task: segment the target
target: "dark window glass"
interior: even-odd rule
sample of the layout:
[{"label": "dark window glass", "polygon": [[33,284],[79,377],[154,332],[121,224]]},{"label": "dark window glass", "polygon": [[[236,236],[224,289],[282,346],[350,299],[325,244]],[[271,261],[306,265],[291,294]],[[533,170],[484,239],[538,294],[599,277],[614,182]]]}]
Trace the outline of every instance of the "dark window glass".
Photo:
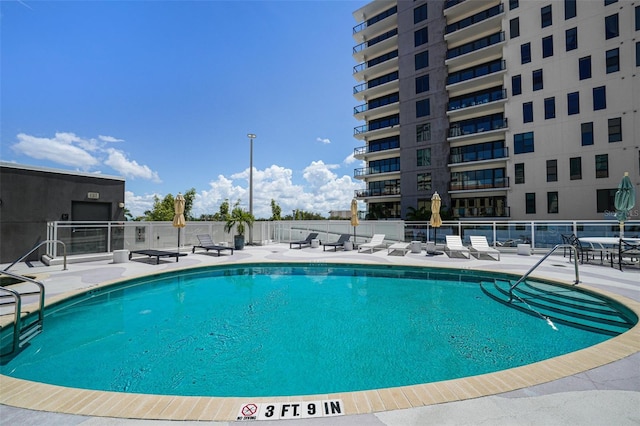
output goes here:
[{"label": "dark window glass", "polygon": [[422,21],[427,19],[427,3],[424,4],[414,9],[414,24],[416,24]]},{"label": "dark window glass", "polygon": [[570,158],[570,180],[581,180],[582,178],[581,161],[581,157],[572,157],[574,158]]},{"label": "dark window glass", "polygon": [[545,119],[550,119],[555,118],[556,115],[555,110],[555,97],[550,97],[552,98],[548,98],[544,99],[544,107]]},{"label": "dark window glass", "polygon": [[525,164],[523,163],[516,163],[515,166],[515,184],[524,184],[525,182]]},{"label": "dark window glass", "polygon": [[618,14],[613,14],[605,18],[605,38],[610,39],[619,36],[619,23]]},{"label": "dark window glass", "polygon": [[553,50],[553,36],[547,36],[549,37],[544,37],[542,40],[542,54],[543,58],[553,56],[554,51]]},{"label": "dark window glass", "polygon": [[611,73],[616,72],[620,70],[619,63],[619,48],[617,48],[606,51],[606,72]]},{"label": "dark window glass", "polygon": [[523,64],[531,62],[531,52],[530,43],[526,43],[526,44],[521,45],[521,63]]},{"label": "dark window glass", "polygon": [[509,0],[509,10],[511,10],[515,9],[519,7],[519,1],[517,0]]},{"label": "dark window glass", "polygon": [[581,126],[581,145],[584,146],[593,145],[594,143],[593,128],[593,122],[588,122],[586,123],[582,123]]},{"label": "dark window glass", "polygon": [[533,122],[533,106],[532,102],[528,102],[523,104],[523,121],[524,123]]},{"label": "dark window glass", "polygon": [[521,82],[521,76],[519,75],[515,75],[517,76],[512,76],[512,95],[518,95],[522,93]]},{"label": "dark window glass", "polygon": [[609,142],[618,142],[622,141],[622,136],[621,117],[613,118],[608,120],[608,136]]},{"label": "dark window glass", "polygon": [[576,16],[576,0],[564,0],[565,18],[565,20],[572,18]]},{"label": "dark window glass", "polygon": [[636,62],[636,67],[640,66],[640,42],[636,42],[636,49],[635,47],[636,55],[636,59],[635,64]]},{"label": "dark window glass", "polygon": [[566,51],[569,51],[574,50],[578,48],[578,43],[577,28],[572,28],[565,31],[565,35]]},{"label": "dark window glass", "polygon": [[569,93],[567,96],[568,108],[568,115],[570,115],[579,114],[580,110],[579,99],[579,92],[572,92],[574,93]]},{"label": "dark window glass", "polygon": [[557,160],[553,159],[555,160],[547,160],[546,163],[546,170],[547,182],[556,182],[558,179],[558,177]]},{"label": "dark window glass", "polygon": [[536,200],[535,193],[527,193],[525,194],[526,202],[525,200],[526,206],[526,213],[529,214],[535,214],[536,212]]},{"label": "dark window glass", "polygon": [[619,0],[604,0],[605,7],[606,6],[617,2]]},{"label": "dark window glass", "polygon": [[428,67],[429,65],[429,54],[428,49],[427,51],[421,52],[415,55],[415,70],[417,70]]},{"label": "dark window glass", "polygon": [[424,92],[429,90],[429,76],[428,74],[423,76],[418,77],[415,79],[416,89],[416,94]]},{"label": "dark window glass", "polygon": [[550,5],[543,7],[541,10],[541,27],[543,28],[552,25],[552,9],[551,5]]},{"label": "dark window glass", "polygon": [[596,178],[606,178],[609,176],[608,159],[608,154],[595,155],[595,160]]},{"label": "dark window glass", "polygon": [[514,18],[510,20],[510,38],[515,38],[519,36],[520,34],[519,22],[519,18]]},{"label": "dark window glass", "polygon": [[532,72],[533,91],[542,90],[543,88],[543,72],[541,68],[540,70],[536,70]]},{"label": "dark window glass", "polygon": [[593,107],[594,111],[599,110],[606,109],[606,86],[599,87],[593,88]]},{"label": "dark window glass", "polygon": [[416,102],[416,118],[422,117],[431,115],[430,114],[430,101],[429,99],[425,99]]},{"label": "dark window glass", "polygon": [[615,194],[617,191],[617,189],[602,189],[596,191],[597,205],[597,213],[603,213],[615,210]]},{"label": "dark window glass", "polygon": [[549,192],[547,193],[547,197],[548,213],[551,214],[557,214],[559,211],[559,207],[558,192],[553,191],[555,192]]},{"label": "dark window glass", "polygon": [[591,65],[591,58],[592,57],[588,56],[579,59],[579,79],[581,80],[591,78],[592,74]]},{"label": "dark window glass", "polygon": [[528,133],[514,134],[514,153],[517,154],[525,153],[534,152],[534,136],[533,132],[526,132]]},{"label": "dark window glass", "polygon": [[428,27],[425,27],[421,29],[414,32],[414,46],[416,47],[420,45],[424,44],[428,42]]},{"label": "dark window glass", "polygon": [[636,31],[640,30],[640,6],[636,6],[635,9],[635,29]]}]

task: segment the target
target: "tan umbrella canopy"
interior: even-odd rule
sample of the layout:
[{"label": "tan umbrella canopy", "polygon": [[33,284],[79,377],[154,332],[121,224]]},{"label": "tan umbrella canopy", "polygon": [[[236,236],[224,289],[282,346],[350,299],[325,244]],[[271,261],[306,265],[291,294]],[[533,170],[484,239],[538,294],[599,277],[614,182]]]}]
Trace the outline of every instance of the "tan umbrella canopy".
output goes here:
[{"label": "tan umbrella canopy", "polygon": [[178,193],[175,199],[174,204],[174,211],[173,226],[178,228],[178,252],[180,248],[180,229],[185,227],[186,223],[184,215],[185,205],[185,199],[181,193]]},{"label": "tan umbrella canopy", "polygon": [[437,243],[436,234],[438,229],[442,224],[442,220],[440,214],[441,203],[441,199],[439,195],[436,190],[433,195],[431,199],[431,213],[430,224],[434,229],[434,244]]},{"label": "tan umbrella canopy", "polygon": [[357,200],[354,198],[351,203],[351,224],[354,228],[354,243],[355,245],[356,235],[356,228],[359,224],[358,213],[358,209]]}]

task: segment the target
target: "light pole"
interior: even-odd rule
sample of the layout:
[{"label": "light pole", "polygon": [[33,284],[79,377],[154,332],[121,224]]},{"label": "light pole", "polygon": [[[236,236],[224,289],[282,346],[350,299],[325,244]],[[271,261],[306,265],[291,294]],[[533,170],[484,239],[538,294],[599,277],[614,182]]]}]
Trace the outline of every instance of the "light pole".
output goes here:
[{"label": "light pole", "polygon": [[[252,217],[253,215],[253,141],[257,136],[254,134],[250,133],[246,135],[250,140],[250,165],[249,188],[249,212]],[[250,226],[249,233],[249,243],[252,244],[252,229]]]}]

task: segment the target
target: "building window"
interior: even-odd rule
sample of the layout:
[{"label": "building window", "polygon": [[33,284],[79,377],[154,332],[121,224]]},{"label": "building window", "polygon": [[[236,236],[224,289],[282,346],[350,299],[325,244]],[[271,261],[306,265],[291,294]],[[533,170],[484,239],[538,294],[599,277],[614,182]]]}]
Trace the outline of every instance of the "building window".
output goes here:
[{"label": "building window", "polygon": [[509,10],[511,10],[515,9],[519,7],[519,0],[509,0]]},{"label": "building window", "polygon": [[428,51],[421,52],[415,55],[415,70],[417,70],[428,67],[429,65],[429,51],[427,50]]},{"label": "building window", "polygon": [[619,0],[604,0],[604,5],[606,6],[617,2]]},{"label": "building window", "polygon": [[515,166],[515,184],[524,184],[525,182],[525,164],[523,163],[516,163]]},{"label": "building window", "polygon": [[551,5],[550,5],[543,7],[541,10],[541,27],[544,28],[548,26],[552,25],[552,9]]},{"label": "building window", "polygon": [[558,179],[557,160],[553,159],[555,160],[547,160],[546,163],[546,176],[547,182],[556,182]]},{"label": "building window", "polygon": [[417,166],[419,167],[426,166],[430,166],[431,164],[431,148],[425,148],[423,149],[418,149],[417,152]]},{"label": "building window", "polygon": [[599,110],[606,109],[606,86],[597,87],[593,88],[593,107],[594,111]]},{"label": "building window", "polygon": [[421,173],[417,174],[417,189],[418,191],[422,191],[431,190],[432,186],[431,173]]},{"label": "building window", "polygon": [[428,14],[427,13],[427,3],[425,3],[425,4],[414,9],[414,24],[416,24],[427,19]]},{"label": "building window", "polygon": [[426,43],[428,43],[428,27],[425,27],[421,29],[414,32],[414,46],[416,47]]},{"label": "building window", "polygon": [[543,88],[543,72],[541,68],[540,70],[536,70],[532,72],[533,91],[542,90]]},{"label": "building window", "polygon": [[640,66],[640,42],[636,42],[635,48],[636,54],[636,67]]},{"label": "building window", "polygon": [[553,56],[553,36],[547,36],[549,37],[544,37],[542,40],[542,54],[543,58]]},{"label": "building window", "polygon": [[565,21],[566,20],[576,17],[576,0],[564,0]]},{"label": "building window", "polygon": [[559,212],[558,201],[558,192],[553,191],[555,192],[548,192],[547,195],[547,210],[549,214],[556,214]]},{"label": "building window", "polygon": [[429,74],[415,78],[415,83],[416,89],[415,87],[416,94],[417,94],[428,91],[429,89]]},{"label": "building window", "polygon": [[606,72],[611,73],[619,71],[619,48],[617,48],[606,51]]},{"label": "building window", "polygon": [[555,97],[550,97],[552,98],[548,98],[544,99],[544,109],[545,119],[551,119],[555,118]]},{"label": "building window", "polygon": [[615,194],[617,191],[617,189],[602,189],[596,191],[597,205],[597,213],[604,213],[611,210],[615,209],[614,204],[615,206]]},{"label": "building window", "polygon": [[572,28],[565,31],[565,37],[566,51],[569,51],[574,50],[578,48],[578,43],[577,28]]},{"label": "building window", "polygon": [[618,14],[613,14],[605,18],[605,38],[608,39],[614,38],[619,36],[619,23]]},{"label": "building window", "polygon": [[568,110],[568,115],[572,115],[579,114],[580,110],[579,99],[579,92],[572,92],[574,93],[569,93],[567,96]]},{"label": "building window", "polygon": [[608,138],[609,142],[618,142],[622,141],[622,136],[621,117],[613,118],[608,120]]},{"label": "building window", "polygon": [[517,37],[520,35],[519,18],[514,18],[510,20],[510,38],[512,39]]},{"label": "building window", "polygon": [[533,122],[533,107],[532,102],[528,102],[523,104],[523,122],[526,123]]},{"label": "building window", "polygon": [[593,128],[593,122],[588,122],[586,123],[581,123],[581,145],[584,146],[594,145]]},{"label": "building window", "polygon": [[587,79],[592,77],[591,61],[591,57],[587,56],[579,59],[579,79],[582,80]]},{"label": "building window", "polygon": [[528,132],[526,133],[514,134],[514,154],[520,154],[525,153],[534,152],[534,136],[533,132]]},{"label": "building window", "polygon": [[416,137],[417,142],[426,142],[431,140],[431,123],[425,123],[417,126],[416,127],[416,133],[417,139]]},{"label": "building window", "polygon": [[608,154],[595,155],[595,164],[596,178],[606,178],[609,176],[608,159]]},{"label": "building window", "polygon": [[430,101],[429,99],[425,99],[416,102],[416,118],[428,116],[430,115]]},{"label": "building window", "polygon": [[640,6],[636,6],[635,9],[635,29],[636,31],[640,30]]},{"label": "building window", "polygon": [[581,161],[581,157],[573,157],[571,158],[570,159],[570,180],[581,180],[582,178]]},{"label": "building window", "polygon": [[525,196],[525,202],[526,214],[535,214],[536,212],[536,200],[535,193],[526,193]]},{"label": "building window", "polygon": [[519,95],[522,93],[521,82],[521,76],[519,75],[514,75],[516,76],[512,76],[512,95]]},{"label": "building window", "polygon": [[523,64],[531,62],[531,52],[530,43],[526,43],[521,45],[521,64]]}]

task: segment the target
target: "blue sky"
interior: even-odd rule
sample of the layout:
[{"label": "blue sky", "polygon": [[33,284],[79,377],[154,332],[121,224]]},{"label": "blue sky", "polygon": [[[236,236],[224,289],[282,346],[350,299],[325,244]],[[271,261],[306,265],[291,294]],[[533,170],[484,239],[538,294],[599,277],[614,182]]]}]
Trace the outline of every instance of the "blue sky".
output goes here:
[{"label": "blue sky", "polygon": [[295,208],[327,215],[330,210],[348,210],[354,191],[365,186],[353,178],[353,170],[364,165],[352,157],[353,149],[363,144],[352,137],[354,127],[363,124],[353,118],[353,109],[358,103],[351,94],[356,81],[352,76],[353,12],[368,1],[35,1],[0,1],[1,72],[0,159],[22,164],[126,177],[126,207],[136,216],[151,207],[154,195],[176,194],[194,187],[197,193],[193,214],[216,213],[225,198],[248,207],[249,146],[248,133],[254,133],[254,212],[259,219],[271,216],[270,199],[275,199],[287,215]]}]

